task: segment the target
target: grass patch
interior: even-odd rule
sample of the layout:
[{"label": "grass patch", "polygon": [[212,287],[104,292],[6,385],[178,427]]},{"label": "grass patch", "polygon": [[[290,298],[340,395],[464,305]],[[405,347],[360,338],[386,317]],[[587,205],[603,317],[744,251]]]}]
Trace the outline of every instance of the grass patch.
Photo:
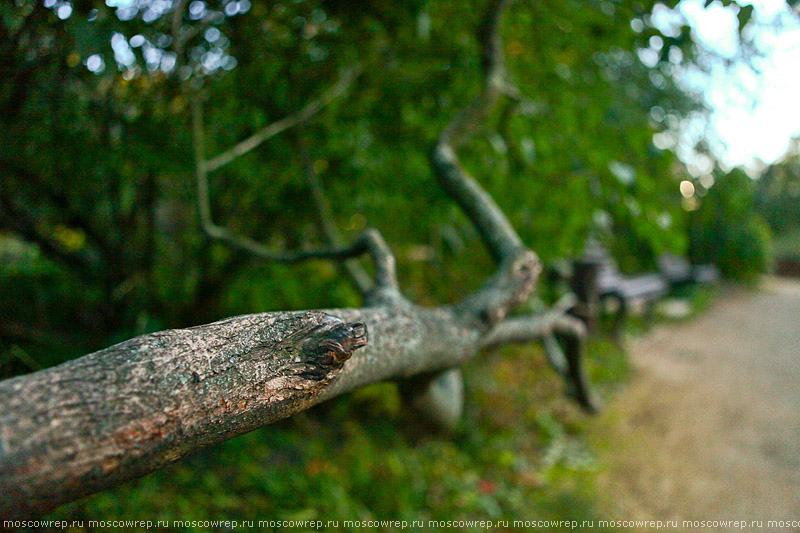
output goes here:
[{"label": "grass patch", "polygon": [[[394,384],[376,384],[291,418],[201,451],[149,476],[58,509],[51,517],[88,520],[127,519],[173,520],[231,519],[236,520],[338,520],[341,531],[344,520],[445,520],[462,519],[513,520],[599,520],[603,517],[593,483],[598,469],[597,459],[586,443],[587,416],[562,395],[565,386],[547,364],[539,346],[513,346],[477,358],[464,368],[468,402],[464,419],[454,435],[442,435],[425,430],[404,407]],[[591,344],[588,370],[604,396],[629,374],[623,354],[602,340]]]}]

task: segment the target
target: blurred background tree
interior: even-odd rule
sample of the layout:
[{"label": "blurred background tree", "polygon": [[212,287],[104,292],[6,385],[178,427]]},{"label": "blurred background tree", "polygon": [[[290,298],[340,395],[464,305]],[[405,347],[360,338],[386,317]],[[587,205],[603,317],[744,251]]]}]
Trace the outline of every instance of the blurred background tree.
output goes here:
[{"label": "blurred background tree", "polygon": [[755,198],[756,184],[742,169],[735,169],[727,173],[718,173],[714,184],[703,199],[702,204],[690,217],[690,255],[696,263],[715,263],[725,277],[747,280],[754,280],[758,274],[767,270],[770,261],[771,251],[770,247],[771,237],[769,227],[762,216],[755,212]]},{"label": "blurred background tree", "polygon": [[794,138],[788,151],[780,161],[768,166],[756,182],[755,207],[758,213],[763,216],[774,236],[774,253],[775,269],[777,273],[800,277],[800,139]]}]

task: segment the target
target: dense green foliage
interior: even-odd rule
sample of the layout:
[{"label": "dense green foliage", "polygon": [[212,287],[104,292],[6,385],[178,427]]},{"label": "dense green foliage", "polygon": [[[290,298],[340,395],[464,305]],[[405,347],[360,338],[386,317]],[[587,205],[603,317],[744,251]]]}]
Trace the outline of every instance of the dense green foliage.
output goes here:
[{"label": "dense green foliage", "polygon": [[[300,145],[306,144],[345,237],[352,238],[368,224],[380,228],[397,255],[402,289],[411,300],[425,304],[454,301],[478,285],[493,268],[472,227],[435,181],[428,156],[438,134],[479,89],[482,59],[476,38],[485,2],[300,0],[288,2],[190,1],[182,17],[173,18],[167,2],[18,1],[0,4],[0,314],[0,378],[48,366],[146,331],[196,324],[244,312],[360,305],[360,296],[336,265],[320,261],[289,267],[261,262],[204,238],[197,220],[189,107],[192,101],[203,102],[207,154],[215,155],[325,93],[345,69],[359,62],[363,71],[349,91],[301,128],[282,134],[210,175],[214,220],[275,247],[298,248],[323,241],[304,173]],[[400,408],[392,385],[371,388],[269,431],[256,432],[197,455],[171,469],[58,512],[62,513],[202,518],[206,516],[323,517],[558,517],[593,516],[586,450],[580,450],[580,423],[571,407],[545,402],[555,386],[543,366],[516,350],[466,369],[473,404],[462,431],[452,442],[417,434]],[[679,25],[662,34],[651,22],[655,0],[556,0],[513,3],[503,29],[508,66],[524,97],[522,102],[504,102],[462,154],[469,168],[500,204],[527,244],[546,261],[579,253],[590,230],[608,236],[624,268],[642,266],[666,249],[681,252],[686,246],[686,216],[678,189],[682,168],[672,152],[655,147],[652,135],[675,128],[699,104],[676,87],[677,66],[693,62],[696,46],[688,27]],[[737,218],[744,206],[719,179],[695,217],[702,230],[748,236],[734,259],[694,243],[699,259],[720,259],[727,272],[748,271],[740,257],[761,257],[758,225]],[[610,382],[624,374],[620,356],[599,348],[595,378]],[[724,210],[723,227],[714,224],[716,208]],[[176,46],[174,35],[188,36],[184,47]]]},{"label": "dense green foliage", "polygon": [[785,275],[800,276],[800,139],[794,139],[784,157],[779,161],[767,167],[756,183],[755,202],[755,209],[767,222],[773,235],[774,268],[777,273]]},{"label": "dense green foliage", "polygon": [[784,234],[800,231],[800,139],[794,139],[789,150],[783,158],[778,162],[768,166],[756,182],[755,203],[755,208],[764,217],[774,234]]},{"label": "dense green foliage", "polygon": [[[252,6],[245,14],[235,12],[240,4],[191,4],[180,25],[191,37],[178,55],[168,14],[156,17],[159,3],[140,2],[121,8],[59,1],[46,4],[20,1],[17,8],[3,7],[0,145],[2,228],[38,246],[37,269],[3,274],[1,283],[18,298],[3,300],[16,324],[26,330],[57,332],[83,341],[75,353],[147,330],[197,323],[245,311],[356,305],[360,302],[349,281],[330,265],[321,262],[290,268],[260,263],[203,238],[196,217],[188,98],[204,101],[207,154],[218,154],[263,126],[294,111],[332,86],[343,69],[359,61],[364,72],[348,92],[301,130],[341,228],[351,237],[367,224],[380,228],[399,256],[401,282],[412,299],[425,303],[453,300],[477,284],[491,266],[471,227],[434,180],[428,157],[435,138],[456,111],[474,95],[480,82],[480,57],[476,34],[483,8],[457,2],[348,4],[314,1]],[[579,252],[589,228],[599,225],[651,255],[669,247],[679,250],[684,241],[672,154],[654,148],[651,137],[696,105],[670,81],[676,62],[691,59],[693,44],[685,28],[674,37],[659,34],[648,22],[652,2],[513,4],[504,28],[509,66],[525,97],[524,104],[504,103],[477,139],[464,150],[464,159],[512,220],[526,242],[546,260]],[[212,206],[217,222],[278,247],[293,248],[320,241],[294,131],[273,139],[211,175]],[[660,52],[655,67],[647,67],[636,54],[653,43]],[[43,366],[59,361],[40,349]],[[41,301],[46,313],[30,307],[28,301]]]}]

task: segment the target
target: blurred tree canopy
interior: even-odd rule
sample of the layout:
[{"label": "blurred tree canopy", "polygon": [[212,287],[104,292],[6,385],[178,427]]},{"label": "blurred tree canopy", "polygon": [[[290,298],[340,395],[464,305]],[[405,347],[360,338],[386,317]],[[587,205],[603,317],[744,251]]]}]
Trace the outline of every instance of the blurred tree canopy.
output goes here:
[{"label": "blurred tree canopy", "polygon": [[[331,263],[316,262],[290,267],[263,263],[205,238],[196,213],[190,109],[191,100],[203,101],[207,154],[216,155],[273,121],[289,115],[331,88],[344,70],[358,63],[362,72],[349,90],[301,128],[278,136],[210,175],[214,218],[239,232],[278,247],[297,248],[322,240],[303,167],[302,145],[326,189],[338,225],[350,238],[368,224],[380,228],[397,253],[404,292],[420,303],[450,301],[477,285],[491,264],[470,226],[434,180],[428,155],[439,132],[476,92],[480,82],[480,50],[475,36],[483,6],[454,0],[348,2],[329,0],[253,3],[247,0],[108,0],[104,3],[75,0],[17,0],[0,5],[0,279],[3,349],[25,353],[3,363],[4,376],[44,366],[144,331],[195,324],[240,312],[358,305],[358,293]],[[693,62],[698,46],[689,27],[679,21],[659,31],[650,14],[666,6],[652,0],[515,2],[503,28],[508,65],[523,94],[491,116],[479,138],[463,150],[464,160],[502,207],[527,243],[546,261],[580,252],[589,230],[612,234],[640,262],[668,248],[680,252],[686,245],[685,216],[677,186],[683,168],[671,151],[655,147],[653,134],[675,133],[681,118],[702,105],[675,82],[679,66]],[[750,17],[746,8],[739,18],[743,27]]]},{"label": "blurred tree canopy", "polygon": [[742,169],[734,169],[728,173],[718,172],[714,185],[709,190],[698,209],[690,214],[690,255],[695,263],[713,263],[717,265],[724,276],[737,279],[750,280],[756,279],[757,275],[767,270],[770,262],[770,247],[771,237],[769,227],[762,217],[755,210],[756,183]]},{"label": "blurred tree canopy", "polygon": [[781,160],[767,167],[757,181],[755,203],[757,210],[763,215],[775,234],[783,234],[793,232],[800,232],[800,138],[795,138],[792,142],[790,148]]},{"label": "blurred tree canopy", "polygon": [[779,274],[800,277],[800,138],[794,138],[783,159],[767,167],[757,181],[755,187],[755,210],[766,221],[774,237],[773,244],[773,270]]}]

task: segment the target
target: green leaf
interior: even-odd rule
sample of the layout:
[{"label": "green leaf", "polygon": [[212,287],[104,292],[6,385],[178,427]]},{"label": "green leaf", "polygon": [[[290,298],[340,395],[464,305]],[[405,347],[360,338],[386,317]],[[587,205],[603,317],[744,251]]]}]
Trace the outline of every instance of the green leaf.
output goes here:
[{"label": "green leaf", "polygon": [[752,17],[755,8],[751,5],[746,5],[742,6],[737,16],[739,23],[739,31],[741,32],[750,20]]}]

